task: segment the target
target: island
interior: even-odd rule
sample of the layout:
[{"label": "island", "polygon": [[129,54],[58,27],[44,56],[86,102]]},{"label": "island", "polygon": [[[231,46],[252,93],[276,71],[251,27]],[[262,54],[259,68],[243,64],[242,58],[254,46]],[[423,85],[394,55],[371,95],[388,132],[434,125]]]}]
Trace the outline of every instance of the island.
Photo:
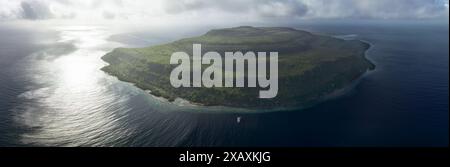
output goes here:
[{"label": "island", "polygon": [[[182,39],[170,43],[140,48],[117,48],[102,57],[102,59],[109,64],[101,69],[111,75],[116,76],[119,80],[129,82],[155,96],[159,96],[172,101],[178,98],[184,99],[196,104],[208,106],[222,106],[244,108],[261,108],[268,109],[275,108],[306,107],[316,104],[329,95],[350,85],[368,71],[373,70],[376,66],[365,57],[365,53],[370,48],[370,44],[357,40],[346,40],[324,35],[319,35],[304,31],[286,27],[258,27],[243,26],[239,27],[211,30],[204,35]],[[257,52],[278,52],[278,95],[273,98],[258,98],[259,88],[245,87],[185,87],[175,88],[170,83],[170,73],[176,66],[170,63],[171,55],[175,52],[181,52],[192,53],[192,44],[202,44],[202,52],[214,51],[222,54],[231,51],[240,51],[244,53],[248,51]]]}]

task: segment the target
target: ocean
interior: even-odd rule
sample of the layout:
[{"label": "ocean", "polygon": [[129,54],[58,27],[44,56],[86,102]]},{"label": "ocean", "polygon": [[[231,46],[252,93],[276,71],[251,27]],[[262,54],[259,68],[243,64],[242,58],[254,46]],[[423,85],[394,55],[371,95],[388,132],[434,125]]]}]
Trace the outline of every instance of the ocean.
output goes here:
[{"label": "ocean", "polygon": [[168,38],[155,37],[156,32],[141,32],[122,34],[110,31],[106,26],[66,26],[56,27],[49,30],[0,25],[0,146],[149,146],[153,147],[178,146],[221,146],[320,147],[338,146],[353,147],[385,147],[448,146],[449,118],[449,23],[434,23],[413,22],[399,23],[373,22],[318,22],[289,25],[296,28],[310,31],[314,33],[335,36],[339,38],[363,40],[372,45],[366,56],[376,65],[376,69],[362,77],[354,87],[344,95],[334,98],[310,108],[271,112],[223,112],[224,108],[218,107],[209,108],[192,106],[174,105],[162,99],[154,97],[128,83],[122,82],[100,70],[106,63],[101,60],[101,56],[117,47],[138,47],[165,42],[186,36],[168,34]]}]

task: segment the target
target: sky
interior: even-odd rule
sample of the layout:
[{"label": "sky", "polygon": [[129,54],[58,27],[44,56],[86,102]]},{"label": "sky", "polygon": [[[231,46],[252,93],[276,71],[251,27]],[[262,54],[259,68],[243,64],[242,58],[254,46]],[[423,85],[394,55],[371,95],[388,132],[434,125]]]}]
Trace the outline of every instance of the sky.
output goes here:
[{"label": "sky", "polygon": [[448,0],[0,0],[0,22],[23,21],[46,21],[50,20],[54,21],[77,22],[106,22],[111,21],[140,22],[145,22],[157,24],[163,24],[167,22],[265,22],[276,20],[297,20],[302,19],[306,20],[325,19],[360,19],[364,20],[381,19],[385,20],[402,19],[422,20],[425,19],[448,19],[449,15],[449,4]]}]

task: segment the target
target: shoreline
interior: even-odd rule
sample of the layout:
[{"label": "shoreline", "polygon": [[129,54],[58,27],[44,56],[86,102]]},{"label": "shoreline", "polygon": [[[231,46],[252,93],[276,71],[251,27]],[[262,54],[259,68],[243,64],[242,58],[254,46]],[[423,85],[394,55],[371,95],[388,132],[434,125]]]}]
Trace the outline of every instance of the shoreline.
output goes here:
[{"label": "shoreline", "polygon": [[[349,94],[359,83],[362,79],[377,69],[375,64],[371,60],[367,58],[368,52],[374,45],[368,42],[360,40],[365,43],[369,44],[370,47],[365,51],[364,58],[366,59],[374,65],[374,69],[367,69],[362,75],[358,77],[354,80],[348,85],[342,88],[337,89],[330,93],[321,97],[320,99],[313,103],[307,105],[299,106],[286,107],[262,108],[256,108],[236,107],[220,105],[207,105],[199,103],[196,103],[180,97],[177,97],[173,100],[160,96],[153,94],[151,90],[139,88],[135,83],[121,80],[116,76],[112,75],[105,71],[104,72],[122,82],[128,83],[133,86],[146,93],[150,97],[161,102],[178,107],[194,107],[185,111],[187,112],[220,113],[225,113],[248,114],[266,113],[275,112],[288,112],[308,109],[330,100],[334,100]],[[196,111],[200,109],[203,111]]]},{"label": "shoreline", "polygon": [[[111,66],[102,56],[102,60],[108,64],[101,69],[101,70],[123,82],[129,83],[143,91],[150,96],[155,99],[162,102],[172,105],[180,107],[193,107],[200,108],[208,110],[210,109],[217,108],[225,109],[227,110],[222,112],[236,112],[236,110],[245,110],[244,114],[245,113],[250,112],[262,113],[260,112],[273,112],[280,111],[299,110],[303,110],[315,106],[328,100],[338,98],[345,95],[355,87],[363,77],[376,69],[376,66],[374,62],[368,58],[368,53],[371,48],[373,48],[373,44],[369,42],[357,39],[349,39],[352,40],[359,41],[367,46],[364,52],[361,56],[363,57],[364,61],[366,61],[370,64],[365,71],[357,76],[350,80],[349,84],[345,85],[338,89],[333,90],[329,93],[324,94],[317,97],[317,99],[313,99],[309,102],[305,102],[302,105],[301,102],[296,103],[295,101],[291,103],[284,106],[282,105],[270,107],[264,106],[245,106],[239,107],[238,105],[234,106],[220,105],[209,105],[198,102],[194,102],[184,98],[178,96],[170,97],[166,97],[160,93],[155,93],[150,89],[146,88],[142,88],[135,83],[129,81],[123,80],[107,71],[105,67]],[[339,39],[339,38],[330,36],[330,37]],[[243,113],[242,111],[237,113]]]}]

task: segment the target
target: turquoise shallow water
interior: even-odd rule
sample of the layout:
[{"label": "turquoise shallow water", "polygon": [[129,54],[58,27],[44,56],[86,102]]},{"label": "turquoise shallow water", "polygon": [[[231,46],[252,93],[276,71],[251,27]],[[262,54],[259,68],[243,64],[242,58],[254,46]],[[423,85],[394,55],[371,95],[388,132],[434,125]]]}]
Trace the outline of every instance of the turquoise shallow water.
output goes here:
[{"label": "turquoise shallow water", "polygon": [[212,113],[200,108],[175,106],[151,96],[128,83],[121,82],[99,70],[105,63],[99,58],[105,53],[116,47],[125,46],[143,46],[159,42],[139,38],[151,39],[151,33],[142,32],[134,34],[134,38],[118,35],[113,39],[109,37],[114,34],[106,27],[61,27],[48,31],[21,29],[8,26],[0,26],[0,34],[9,34],[0,40],[0,146],[257,146],[448,146],[448,50],[448,24],[432,24],[410,23],[406,24],[366,23],[362,24],[314,23],[293,26],[317,33],[367,41],[373,45],[367,56],[377,65],[377,69],[365,76],[345,95],[328,101],[308,109],[265,113],[240,113],[218,112],[222,108],[216,108]]}]

